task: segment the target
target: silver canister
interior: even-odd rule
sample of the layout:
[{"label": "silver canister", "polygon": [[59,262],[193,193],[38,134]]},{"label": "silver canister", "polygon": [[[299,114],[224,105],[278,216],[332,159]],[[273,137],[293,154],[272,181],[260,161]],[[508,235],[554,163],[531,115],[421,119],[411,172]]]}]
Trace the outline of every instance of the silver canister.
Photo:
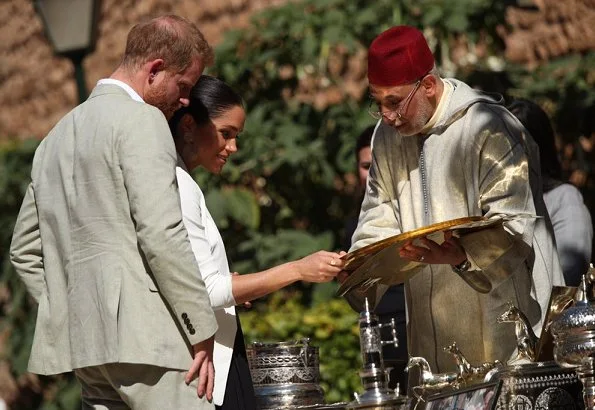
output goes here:
[{"label": "silver canister", "polygon": [[311,346],[308,338],[295,341],[267,343],[256,342],[247,348],[247,355],[256,397],[256,401],[258,409],[292,409],[304,406],[322,406],[324,402],[324,393],[319,384],[320,379],[319,366],[319,347]]}]

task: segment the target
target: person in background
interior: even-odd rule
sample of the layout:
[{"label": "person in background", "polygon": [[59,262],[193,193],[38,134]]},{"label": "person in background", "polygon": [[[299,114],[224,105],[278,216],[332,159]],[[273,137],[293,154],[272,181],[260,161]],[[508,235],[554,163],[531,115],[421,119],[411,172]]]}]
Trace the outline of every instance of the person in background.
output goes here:
[{"label": "person in background", "polygon": [[[540,334],[552,287],[564,283],[541,190],[538,148],[517,119],[498,101],[455,79],[441,77],[422,31],[410,26],[395,26],[375,37],[368,50],[368,78],[371,98],[370,115],[379,120],[373,136],[372,161],[358,223],[352,238],[350,252],[395,235],[449,220],[468,217],[498,218],[504,216],[512,218],[503,222],[503,228],[470,233],[459,239],[448,235],[441,244],[422,237],[419,245],[408,242],[398,250],[401,259],[419,264],[421,269],[405,282],[408,348],[409,355],[425,357],[434,372],[456,371],[456,364],[442,349],[454,340],[471,363],[507,361],[513,354],[517,344],[508,327],[497,324],[497,315],[503,312],[509,300],[525,313],[536,333]],[[375,298],[387,287],[376,283],[367,289],[353,291],[346,295],[354,303],[362,304],[365,297]],[[345,272],[338,276],[343,282],[349,273]],[[538,218],[518,217],[535,214]],[[409,374],[409,385],[414,379],[414,375]]]},{"label": "person in background", "polygon": [[245,109],[241,97],[224,82],[214,77],[205,75],[200,78],[190,93],[190,105],[179,110],[170,122],[170,126],[179,157],[176,169],[184,225],[188,231],[195,257],[200,267],[219,326],[215,339],[214,361],[215,365],[215,380],[214,401],[218,409],[232,410],[255,409],[254,393],[247,361],[242,331],[234,306],[266,295],[298,281],[313,282],[330,282],[342,270],[343,262],[340,258],[344,253],[320,251],[296,261],[286,263],[261,272],[239,275],[231,275],[222,238],[205,202],[204,194],[189,173],[197,167],[218,175],[229,159],[237,150],[237,140],[244,127]]},{"label": "person in background", "polygon": [[563,182],[561,167],[556,146],[554,131],[547,113],[537,104],[525,99],[519,99],[512,102],[508,108],[516,116],[529,132],[539,147],[543,192],[544,200],[553,226],[557,249],[567,286],[579,286],[582,275],[587,272],[591,258],[593,234],[593,226],[589,211],[585,205],[580,191],[573,185]]},{"label": "person in background", "polygon": [[176,153],[167,121],[178,108],[188,104],[190,90],[213,59],[212,49],[194,24],[178,16],[168,15],[135,25],[129,32],[122,62],[109,78],[100,80],[88,99],[63,117],[40,144],[35,153],[29,185],[15,226],[10,252],[11,261],[28,290],[39,304],[29,369],[33,373],[48,375],[73,371],[82,386],[82,409],[166,409],[214,409],[211,402],[214,376],[212,353],[217,323],[183,224],[175,173]]},{"label": "person in background", "polygon": [[[381,323],[389,323],[394,317],[399,343],[398,349],[391,344],[383,346],[383,354],[385,366],[391,368],[389,387],[394,388],[398,385],[401,391],[407,387],[407,375],[406,368],[408,359],[407,348],[406,321],[405,305],[404,284],[399,284],[388,288],[375,309]],[[351,245],[351,238],[356,227],[372,158],[372,137],[376,126],[372,125],[363,130],[356,139],[355,154],[358,178],[356,210],[355,215],[349,218],[346,224],[345,230],[344,249],[349,249]],[[381,332],[383,340],[388,340],[392,338],[390,328],[382,327]]]},{"label": "person in background", "polygon": [[357,226],[358,217],[363,199],[367,178],[372,159],[371,146],[371,141],[375,126],[371,125],[363,130],[356,139],[356,145],[354,151],[356,162],[357,184],[354,197],[354,209],[350,213],[345,225],[345,229],[343,239],[343,249],[349,249],[351,245],[351,238]]}]

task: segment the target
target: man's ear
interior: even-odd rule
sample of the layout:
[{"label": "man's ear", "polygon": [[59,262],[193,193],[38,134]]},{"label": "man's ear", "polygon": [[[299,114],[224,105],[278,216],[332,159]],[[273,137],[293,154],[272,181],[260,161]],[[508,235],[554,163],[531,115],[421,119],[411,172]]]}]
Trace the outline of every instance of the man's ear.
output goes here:
[{"label": "man's ear", "polygon": [[437,91],[438,80],[437,79],[434,75],[430,74],[425,76],[422,80],[421,85],[422,86],[427,97],[432,97],[436,95]]},{"label": "man's ear", "polygon": [[156,77],[158,73],[164,70],[164,63],[163,59],[156,59],[146,63],[145,68],[148,73],[149,81],[150,84],[152,84]]}]

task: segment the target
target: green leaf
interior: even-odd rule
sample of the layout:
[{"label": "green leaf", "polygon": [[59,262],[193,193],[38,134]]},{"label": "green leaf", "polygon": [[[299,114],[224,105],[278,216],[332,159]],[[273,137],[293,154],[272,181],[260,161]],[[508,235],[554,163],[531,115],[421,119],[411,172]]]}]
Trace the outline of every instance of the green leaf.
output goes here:
[{"label": "green leaf", "polygon": [[303,62],[314,62],[315,57],[318,53],[318,43],[319,45],[318,39],[314,37],[311,33],[306,32],[301,45],[301,51],[303,55]]},{"label": "green leaf", "polygon": [[468,27],[469,22],[466,15],[461,13],[454,13],[449,15],[448,15],[444,23],[446,28],[450,31],[457,32],[466,32]]},{"label": "green leaf", "polygon": [[368,9],[364,9],[354,17],[356,17],[356,23],[362,26],[366,25],[373,24],[377,21],[377,17],[375,11],[371,8],[366,8]]},{"label": "green leaf", "polygon": [[441,7],[437,5],[432,5],[426,9],[423,15],[422,20],[424,26],[432,26],[438,23],[443,16],[443,11]]},{"label": "green leaf", "polygon": [[343,27],[339,26],[330,26],[325,29],[323,33],[322,38],[332,44],[340,43],[345,37],[345,33]]},{"label": "green leaf", "polygon": [[260,209],[256,198],[253,192],[243,188],[231,188],[223,191],[223,197],[226,203],[226,207],[230,217],[245,226],[251,229],[257,229],[260,224]]},{"label": "green leaf", "polygon": [[227,228],[228,224],[228,217],[230,216],[230,212],[228,208],[228,203],[227,199],[225,195],[221,190],[217,189],[213,189],[205,193],[205,202],[210,213],[219,229],[223,229]]}]

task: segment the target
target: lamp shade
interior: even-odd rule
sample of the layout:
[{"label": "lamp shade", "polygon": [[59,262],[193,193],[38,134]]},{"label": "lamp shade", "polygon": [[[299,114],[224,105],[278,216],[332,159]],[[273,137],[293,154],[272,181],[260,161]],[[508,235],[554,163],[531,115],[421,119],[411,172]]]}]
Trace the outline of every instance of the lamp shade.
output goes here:
[{"label": "lamp shade", "polygon": [[55,53],[66,56],[73,55],[84,55],[94,50],[96,38],[97,23],[100,7],[100,0],[35,0],[35,6],[42,19],[45,28],[46,34],[51,43]]}]

